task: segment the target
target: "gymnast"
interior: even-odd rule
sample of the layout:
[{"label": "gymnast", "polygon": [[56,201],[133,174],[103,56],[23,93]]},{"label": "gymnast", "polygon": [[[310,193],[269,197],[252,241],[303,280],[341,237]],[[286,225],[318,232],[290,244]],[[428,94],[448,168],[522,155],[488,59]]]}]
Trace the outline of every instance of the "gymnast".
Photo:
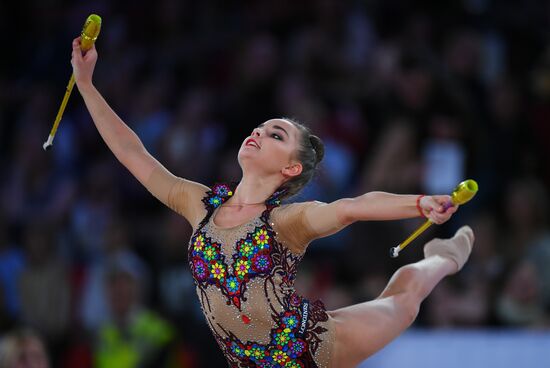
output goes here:
[{"label": "gymnast", "polygon": [[458,206],[445,207],[451,198],[446,195],[399,195],[382,192],[370,192],[354,198],[345,198],[329,203],[314,201],[281,205],[282,200],[298,193],[311,179],[324,154],[323,142],[304,125],[289,119],[272,119],[258,125],[243,142],[238,153],[238,160],[243,175],[237,185],[220,184],[210,187],[175,176],[147,152],[137,135],[116,115],[93,85],[92,77],[98,55],[95,46],[83,55],[80,49],[80,38],[73,40],[72,64],[76,84],[98,131],[113,154],[156,198],[186,219],[194,229],[188,248],[188,261],[205,318],[230,367],[354,367],[385,346],[410,326],[415,319],[422,301],[443,278],[460,271],[470,254],[474,239],[473,231],[465,225],[451,239],[433,239],[424,246],[424,260],[397,269],[384,290],[376,299],[330,311],[319,301],[309,301],[296,293],[293,286],[298,265],[311,241],[336,233],[356,221],[404,219],[423,216],[438,224],[448,221]]}]

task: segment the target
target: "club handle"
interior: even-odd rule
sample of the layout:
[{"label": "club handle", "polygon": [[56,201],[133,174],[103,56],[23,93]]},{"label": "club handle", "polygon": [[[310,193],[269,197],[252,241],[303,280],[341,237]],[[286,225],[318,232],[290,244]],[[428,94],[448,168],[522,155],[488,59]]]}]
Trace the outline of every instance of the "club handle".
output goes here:
[{"label": "club handle", "polygon": [[53,125],[47,140],[43,145],[43,150],[48,150],[53,144],[53,140],[62,117],[68,101],[75,83],[74,74],[72,74],[67,86],[65,94],[57,114]]}]

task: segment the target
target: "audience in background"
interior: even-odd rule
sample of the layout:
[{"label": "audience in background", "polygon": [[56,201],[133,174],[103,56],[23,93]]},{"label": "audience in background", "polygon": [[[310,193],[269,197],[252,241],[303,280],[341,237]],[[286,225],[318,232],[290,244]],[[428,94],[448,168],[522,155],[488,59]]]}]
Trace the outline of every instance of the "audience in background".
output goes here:
[{"label": "audience in background", "polygon": [[[33,0],[0,5],[0,26],[11,30],[0,33],[5,53],[0,62],[0,194],[0,328],[2,333],[19,325],[32,327],[42,335],[53,366],[182,367],[223,366],[225,362],[200,313],[186,259],[190,226],[155,200],[110,154],[96,131],[78,93],[74,90],[51,151],[41,150],[58,109],[70,71],[70,43],[89,13],[101,14],[104,24],[97,43],[99,57],[94,82],[118,114],[137,132],[150,152],[174,174],[206,184],[239,179],[236,149],[252,128],[271,117],[290,116],[306,122],[326,143],[326,158],[317,178],[298,199],[328,201],[376,190],[404,193],[449,193],[461,179],[475,178],[481,190],[447,225],[431,228],[395,260],[388,258],[388,249],[403,240],[419,224],[419,220],[355,224],[339,235],[312,243],[298,273],[297,288],[309,298],[322,297],[330,309],[376,297],[393,271],[403,264],[422,258],[421,243],[434,236],[445,236],[466,222],[476,230],[477,243],[470,261],[460,274],[445,281],[424,304],[417,325],[425,327],[508,327],[540,328],[550,326],[550,233],[548,216],[550,179],[550,47],[548,41],[549,14],[546,2],[436,1],[258,1],[238,2],[161,0],[154,2],[62,2]],[[39,339],[27,332],[4,337],[1,355],[47,365],[45,349]]]},{"label": "audience in background", "polygon": [[7,368],[47,368],[50,366],[47,352],[42,339],[32,331],[27,329],[22,329],[14,331],[2,336],[0,340],[0,367]]}]

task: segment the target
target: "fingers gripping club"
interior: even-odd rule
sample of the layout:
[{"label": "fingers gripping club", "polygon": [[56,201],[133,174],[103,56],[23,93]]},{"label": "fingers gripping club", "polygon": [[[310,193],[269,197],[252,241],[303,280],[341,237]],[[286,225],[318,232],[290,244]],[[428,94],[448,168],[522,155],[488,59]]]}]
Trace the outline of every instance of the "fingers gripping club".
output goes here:
[{"label": "fingers gripping club", "polygon": [[[454,189],[451,195],[451,200],[443,206],[445,211],[449,208],[455,205],[461,205],[466,203],[474,197],[478,190],[478,185],[476,181],[470,179],[462,182]],[[390,249],[390,257],[394,258],[398,257],[399,253],[409,244],[434,223],[430,220],[427,220],[406,239],[397,246]]]}]

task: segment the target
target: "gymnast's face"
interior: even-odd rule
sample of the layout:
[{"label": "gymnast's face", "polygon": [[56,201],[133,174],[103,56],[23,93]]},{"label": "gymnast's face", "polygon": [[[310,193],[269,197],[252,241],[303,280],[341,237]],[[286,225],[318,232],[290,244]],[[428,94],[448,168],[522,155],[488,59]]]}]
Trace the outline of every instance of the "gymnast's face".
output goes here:
[{"label": "gymnast's face", "polygon": [[240,148],[238,155],[239,164],[243,170],[253,170],[260,173],[269,175],[279,172],[286,178],[290,178],[301,173],[302,166],[295,158],[299,142],[299,132],[295,125],[288,121],[283,119],[271,119],[261,124],[253,130],[251,135],[244,140]]}]

